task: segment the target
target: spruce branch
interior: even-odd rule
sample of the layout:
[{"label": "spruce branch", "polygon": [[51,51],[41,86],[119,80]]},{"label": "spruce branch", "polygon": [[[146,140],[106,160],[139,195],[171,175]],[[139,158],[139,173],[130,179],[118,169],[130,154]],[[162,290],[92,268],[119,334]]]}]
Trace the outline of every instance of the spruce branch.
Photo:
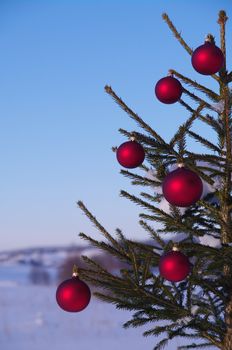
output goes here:
[{"label": "spruce branch", "polygon": [[140,284],[139,274],[139,270],[138,261],[137,261],[135,252],[133,248],[133,244],[132,246],[128,241],[128,248],[129,248],[128,252],[130,259],[132,263],[132,268],[133,268],[135,284],[138,285]]},{"label": "spruce branch", "polygon": [[123,327],[126,329],[132,326],[133,328],[138,327],[146,324],[150,322],[153,322],[154,318],[150,317],[144,318],[146,317],[141,317],[135,316],[137,317],[130,320],[123,324]]},{"label": "spruce branch", "polygon": [[123,135],[129,138],[133,135],[136,141],[141,142],[152,147],[157,147],[157,145],[161,145],[157,140],[152,137],[151,137],[147,135],[142,134],[138,132],[132,131],[134,132],[129,132],[124,129],[120,128],[118,131]]},{"label": "spruce branch", "polygon": [[[106,91],[116,102],[146,133],[130,132],[120,128],[120,133],[129,138],[133,135],[142,144],[146,154],[146,159],[156,170],[155,179],[151,180],[123,169],[122,174],[131,179],[133,184],[153,187],[152,194],[141,192],[142,199],[121,190],[121,195],[151,212],[151,216],[145,213],[140,214],[140,224],[151,237],[153,242],[144,243],[126,239],[120,230],[116,228],[117,240],[110,234],[87,209],[81,201],[77,204],[107,241],[97,241],[80,232],[80,237],[100,249],[120,259],[126,265],[116,275],[112,274],[99,264],[86,257],[82,257],[89,268],[79,270],[82,276],[96,286],[102,287],[105,292],[94,294],[103,300],[115,304],[116,308],[134,311],[133,319],[124,324],[125,328],[131,326],[135,327],[156,322],[156,326],[143,334],[156,336],[165,333],[165,338],[158,342],[155,349],[160,350],[174,337],[206,339],[208,341],[198,344],[194,343],[179,347],[182,349],[201,348],[214,345],[218,348],[225,350],[231,349],[232,329],[232,320],[231,273],[232,259],[231,255],[232,229],[231,215],[232,211],[232,189],[231,176],[232,172],[231,117],[231,97],[228,84],[232,79],[232,71],[228,75],[225,64],[218,75],[211,76],[219,82],[220,90],[219,94],[173,70],[169,71],[180,80],[204,95],[210,100],[224,104],[224,110],[218,113],[218,120],[210,115],[204,115],[203,111],[204,107],[214,112],[215,108],[203,98],[183,87],[184,93],[199,105],[194,109],[181,98],[180,103],[191,114],[186,121],[180,126],[169,144],[122,100],[109,86],[104,87]],[[167,173],[168,165],[172,164],[181,159],[186,166],[194,171],[210,185],[214,185],[218,178],[222,179],[220,186],[193,205],[186,209],[184,213],[177,207],[169,205],[169,212],[165,211],[156,206],[164,196],[158,193],[154,195],[155,187],[160,187]],[[178,232],[183,234],[178,241],[178,247],[194,261],[191,272],[184,282],[173,283],[162,278],[157,271],[160,258],[164,252],[171,250]],[[218,136],[218,145],[190,130],[197,118],[212,128]],[[188,151],[185,146],[188,135],[215,154],[200,154]],[[170,20],[167,14],[163,14],[163,18],[179,42],[191,56],[192,51]],[[225,11],[219,11],[219,21],[222,52],[226,55],[225,36],[225,25],[227,18]],[[216,244],[196,243],[202,238],[215,238]],[[161,227],[157,230],[146,222],[148,221],[161,223]],[[173,238],[168,240],[165,233],[173,234]],[[143,164],[139,167],[148,172],[148,167]]]},{"label": "spruce branch", "polygon": [[[153,349],[154,350],[162,350],[167,344],[169,340],[169,338],[164,338],[166,339],[162,339]],[[143,335],[146,336],[151,334],[152,333],[144,332]]]},{"label": "spruce branch", "polygon": [[154,206],[147,202],[146,202],[135,196],[130,194],[127,192],[123,190],[121,190],[120,195],[131,200],[132,201],[136,204],[137,204],[145,208],[146,209],[151,211],[163,217],[170,218],[171,218],[171,216],[167,214],[167,213],[160,209]]},{"label": "spruce branch", "polygon": [[[163,195],[162,194],[150,195],[150,194],[145,192],[141,192],[140,195],[146,199],[147,199],[152,202],[155,203],[160,203],[161,199],[163,198]],[[160,185],[161,187],[161,184]]]},{"label": "spruce branch", "polygon": [[108,293],[107,295],[99,292],[95,292],[94,295],[99,299],[106,302],[111,303],[115,305],[117,309],[131,310],[135,310],[134,306],[127,302],[125,302],[125,300],[118,297],[112,296],[111,297]]},{"label": "spruce branch", "polygon": [[154,215],[149,215],[144,213],[140,213],[139,216],[141,218],[147,220],[156,222],[160,222],[165,223],[166,221],[165,219],[159,218],[161,217],[156,215],[152,214]]},{"label": "spruce branch", "polygon": [[199,104],[204,104],[205,106],[206,107],[211,110],[214,111],[215,111],[213,107],[207,102],[198,96],[186,89],[187,88],[182,87],[184,93],[194,100],[195,101],[201,103]]},{"label": "spruce branch", "polygon": [[162,248],[157,246],[158,245],[152,245],[144,243],[131,240],[127,240],[127,241],[131,246],[135,248],[137,253],[140,257],[140,260],[146,260],[147,256],[151,258],[151,264],[153,264],[154,263],[156,265],[160,256],[159,254],[154,251],[154,249],[162,252]]},{"label": "spruce branch", "polygon": [[[180,247],[185,250],[190,252],[191,251],[195,252],[193,253],[198,255],[197,256],[197,257],[203,259],[206,254],[207,257],[210,256],[213,258],[221,258],[220,251],[218,248],[212,247],[211,246],[197,243],[189,242],[185,243],[181,242]],[[204,262],[205,261],[201,260],[196,262],[196,266],[200,267],[199,268],[199,271],[201,268],[201,263],[203,266]],[[197,267],[195,267],[195,268],[193,271],[195,271],[197,275]]]},{"label": "spruce branch", "polygon": [[220,96],[210,89],[198,83],[183,75],[172,69],[170,69],[169,72],[178,78],[186,84],[191,86],[202,92],[207,95],[207,97],[214,101],[214,102],[218,102],[220,100]]},{"label": "spruce branch", "polygon": [[128,254],[123,247],[120,246],[120,250],[119,250],[108,244],[102,241],[101,242],[93,239],[92,237],[88,236],[82,232],[79,233],[80,238],[81,238],[87,241],[93,246],[107,252],[116,257],[124,261],[127,261],[128,263]]},{"label": "spruce branch", "polygon": [[203,160],[208,159],[208,161],[215,164],[215,165],[219,165],[223,167],[225,160],[225,159],[219,156],[214,155],[210,154],[201,154],[188,151],[185,152],[194,159],[199,160]]},{"label": "spruce branch", "polygon": [[118,238],[118,240],[121,244],[121,241],[124,246],[126,242],[127,241],[123,233],[122,234],[122,230],[118,228],[116,228],[116,234]]},{"label": "spruce branch", "polygon": [[132,184],[139,184],[143,186],[160,186],[161,184],[161,182],[153,180],[147,178],[130,172],[126,170],[121,170],[120,173],[126,177],[127,177],[133,180]]},{"label": "spruce branch", "polygon": [[[208,336],[212,336],[215,342],[221,342],[223,338],[223,330],[219,327],[213,322],[209,321],[209,317],[206,314],[203,320],[205,321],[203,323],[199,317],[199,320],[196,316],[196,325],[202,335],[203,333],[204,335],[205,331]],[[203,336],[207,339],[209,339],[205,337],[206,336]]]},{"label": "spruce branch", "polygon": [[[165,12],[162,16],[164,20],[168,25],[175,37],[180,43],[183,48],[188,52],[188,54],[192,55],[193,51],[187,44],[184,40],[181,35],[181,33],[178,33],[177,29],[175,27],[171,21],[169,17]],[[210,76],[219,82],[219,77],[215,74],[214,74]]]},{"label": "spruce branch", "polygon": [[205,103],[202,103],[192,114],[186,122],[180,126],[178,130],[171,140],[170,142],[170,146],[173,148],[177,142],[181,140],[192,125],[194,121],[198,116],[205,106]]},{"label": "spruce branch", "polygon": [[212,347],[212,343],[210,342],[211,343],[207,342],[209,343],[205,343],[195,344],[195,343],[188,345],[178,346],[177,350],[182,350],[195,349],[199,349],[197,348],[201,349],[207,347]]},{"label": "spruce branch", "polygon": [[130,281],[120,276],[113,275],[100,265],[95,262],[95,261],[91,259],[86,256],[82,256],[82,258],[86,264],[90,266],[89,270],[85,268],[80,268],[80,274],[83,279],[92,284],[100,287],[107,291],[111,291],[112,298],[112,302],[115,302],[115,300],[119,295],[119,297],[123,294],[128,293],[131,289],[131,285]]},{"label": "spruce branch", "polygon": [[177,160],[178,163],[183,163],[184,161],[184,157],[186,149],[186,132],[183,132],[182,136],[180,133],[180,136],[177,141],[176,144],[177,142],[179,156]]},{"label": "spruce branch", "polygon": [[145,222],[145,221],[141,220],[139,222],[142,227],[148,232],[150,233],[152,238],[163,248],[165,248],[166,244],[165,243],[161,238],[157,232],[150,226]]},{"label": "spruce branch", "polygon": [[123,324],[123,326],[125,329],[131,327],[131,326],[135,328],[136,327],[142,326],[148,323],[153,322],[153,318],[137,317],[134,319],[130,320]]},{"label": "spruce branch", "polygon": [[[214,317],[215,322],[219,322],[217,321],[220,320],[220,313],[218,311],[218,305],[215,304],[215,300],[214,299],[208,291],[206,291],[206,294],[208,298],[210,306],[210,310]],[[220,328],[222,328],[222,324],[220,321]]]},{"label": "spruce branch", "polygon": [[[142,134],[137,132],[133,132],[133,135],[138,142],[142,143],[146,154],[146,160],[150,162],[151,165],[156,167],[156,164],[160,164],[164,165],[162,161],[163,160],[165,160],[165,166],[176,162],[179,157],[180,157],[178,152],[174,149],[171,144],[167,144],[167,143],[164,144],[157,141],[153,138]],[[129,138],[131,137],[132,133],[127,131],[123,129],[119,129],[119,132],[125,136]],[[143,164],[139,167],[144,169],[148,171],[148,170]],[[140,184],[138,180],[135,184]],[[143,184],[142,181],[141,184]]]},{"label": "spruce branch", "polygon": [[[120,252],[122,250],[120,245],[107,231],[90,212],[85,206],[82,201],[78,201],[77,204],[79,207],[85,214],[99,231],[100,231],[107,240],[112,243],[112,245],[118,248]],[[123,254],[123,251],[122,252]]]},{"label": "spruce branch", "polygon": [[184,40],[181,35],[181,33],[179,33],[173,24],[169,17],[166,13],[163,13],[162,16],[163,19],[167,24],[176,38],[180,43],[185,50],[186,50],[191,56],[193,51],[192,50],[187,44]]},{"label": "spruce branch", "polygon": [[219,73],[221,77],[225,77],[226,73],[226,49],[225,32],[225,26],[228,19],[228,18],[225,11],[223,10],[221,10],[218,15],[218,23],[220,26],[220,37],[221,49],[223,53],[224,57],[224,64],[222,69],[220,73]]},{"label": "spruce branch", "polygon": [[[206,334],[208,333],[204,332],[200,332],[195,336],[194,336],[195,338],[199,338],[199,334],[202,338],[205,338],[211,341],[211,347],[213,343],[216,347],[222,348],[220,344],[221,344],[219,340],[216,340],[218,339],[212,336]],[[192,335],[188,336],[187,334],[185,335],[183,335],[185,337],[192,338],[194,337]],[[200,346],[195,344],[194,343],[194,348],[198,348]],[[180,348],[184,348],[182,347],[178,347],[178,349]],[[191,348],[191,346],[190,346],[187,348]],[[178,336],[182,336],[182,335],[180,335]],[[202,345],[201,347],[203,347]]]},{"label": "spruce branch", "polygon": [[191,136],[197,141],[201,143],[202,145],[206,147],[212,151],[217,152],[219,154],[221,154],[221,152],[220,148],[215,145],[205,138],[199,135],[192,131],[188,130],[187,129],[187,133]]},{"label": "spruce branch", "polygon": [[[168,156],[168,154],[156,154],[151,151],[152,150],[147,150],[146,159],[150,164],[152,167],[156,167],[158,162],[161,161],[162,161],[165,167],[168,167],[169,165],[176,164],[179,157],[178,155],[176,156]],[[157,152],[161,152],[158,148],[157,151]],[[163,177],[164,179],[164,176]]]},{"label": "spruce branch", "polygon": [[226,302],[226,298],[223,292],[224,291],[219,290],[217,286],[215,285],[216,283],[216,281],[214,281],[214,285],[212,284],[212,280],[204,278],[202,278],[199,276],[195,275],[194,278],[192,275],[192,279],[196,286],[198,285],[199,286],[204,290],[207,290],[216,296],[224,303]]},{"label": "spruce branch", "polygon": [[178,329],[174,331],[170,331],[169,334],[170,339],[171,339],[177,336],[180,337],[184,338],[193,339],[199,338],[199,335],[196,333],[190,333],[184,332],[184,328],[188,328],[184,326],[184,327]]},{"label": "spruce branch", "polygon": [[[217,120],[215,120],[212,116],[208,115],[208,114],[204,116],[201,114],[198,115],[198,116],[201,121],[202,121],[213,128],[217,133],[221,135],[222,133],[222,128]],[[179,103],[182,105],[189,111],[192,112],[194,112],[194,109],[188,104],[182,100],[180,98]]]},{"label": "spruce branch", "polygon": [[144,288],[145,286],[145,284],[150,275],[150,267],[152,259],[151,255],[147,255],[147,256],[144,262],[142,274],[141,279],[142,277],[141,283]]},{"label": "spruce branch", "polygon": [[[151,335],[155,336],[159,336],[160,335],[163,333],[165,333],[169,332],[173,329],[181,327],[179,326],[181,325],[177,322],[173,322],[173,323],[166,325],[162,326],[158,326],[145,332],[144,333],[145,336]],[[169,338],[168,338],[169,340],[171,339]]]},{"label": "spruce branch", "polygon": [[217,156],[209,155],[203,155],[194,153],[187,151],[185,152],[188,157],[185,158],[185,163],[188,167],[191,171],[192,170],[198,174],[201,178],[211,185],[212,185],[214,184],[214,180],[208,175],[202,171],[200,169],[195,163],[195,161],[201,161],[199,160],[208,161],[210,160],[211,162],[217,164],[215,158],[213,158]]},{"label": "spruce branch", "polygon": [[229,83],[232,81],[232,71],[229,73],[228,73],[226,82]]},{"label": "spruce branch", "polygon": [[[176,303],[177,299],[176,301],[176,297],[174,293],[173,294],[173,289],[169,286],[164,283],[163,284],[161,287],[163,292],[162,294],[163,298],[171,300],[172,302]],[[180,304],[179,306],[181,306]]]},{"label": "spruce branch", "polygon": [[211,344],[212,344],[219,348],[219,349],[223,349],[221,341],[216,339],[216,338],[210,335],[205,331],[201,332],[200,331],[200,335],[204,338],[205,338],[211,342]]},{"label": "spruce branch", "polygon": [[147,135],[142,134],[138,132],[129,132],[125,130],[120,128],[119,131],[121,134],[129,138],[133,135],[137,141],[143,144],[145,149],[149,150],[149,149],[154,151],[154,149],[158,149],[162,151],[164,153],[174,154],[176,157],[177,153],[174,149],[171,148],[169,144],[165,143],[161,143],[153,138]]},{"label": "spruce branch", "polygon": [[162,144],[166,144],[164,140],[161,137],[161,136],[156,133],[148,124],[143,121],[143,119],[134,112],[125,104],[121,98],[117,96],[115,92],[113,91],[111,87],[106,85],[105,88],[105,90],[116,102],[128,115],[138,123],[140,127],[141,127],[148,132],[156,139]]}]

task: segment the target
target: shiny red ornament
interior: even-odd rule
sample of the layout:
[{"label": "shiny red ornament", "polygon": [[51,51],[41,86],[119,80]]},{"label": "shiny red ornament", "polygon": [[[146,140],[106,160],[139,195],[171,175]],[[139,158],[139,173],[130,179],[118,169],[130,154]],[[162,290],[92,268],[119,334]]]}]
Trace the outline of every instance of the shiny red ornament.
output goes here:
[{"label": "shiny red ornament", "polygon": [[202,194],[203,190],[203,185],[200,177],[196,173],[191,170],[184,167],[180,167],[175,170],[169,173],[165,178],[163,182],[162,187],[163,194],[166,200],[171,204],[180,207],[188,207],[196,203],[200,198]]},{"label": "shiny red ornament", "polygon": [[179,251],[170,251],[161,257],[159,263],[159,268],[160,274],[161,276],[169,281],[174,282],[179,282],[183,280],[187,277],[190,272],[191,266],[187,256],[186,256],[182,253]]},{"label": "shiny red ornament", "polygon": [[134,141],[127,141],[119,146],[117,149],[117,153],[116,154],[118,162],[124,167],[127,168],[135,168],[142,164],[144,160],[145,156],[145,153],[143,147],[138,142]]},{"label": "shiny red ornament", "polygon": [[81,280],[80,280],[78,276],[75,276],[70,279],[63,281],[58,287],[56,293],[56,299],[59,306],[64,310],[68,312],[78,312],[84,310],[88,305],[90,301],[91,295],[90,289],[89,288],[87,284]]},{"label": "shiny red ornament", "polygon": [[159,101],[166,104],[171,104],[177,102],[180,98],[182,94],[183,90],[181,83],[175,78],[171,76],[168,76],[163,78],[158,81],[155,87],[155,94]]},{"label": "shiny red ornament", "polygon": [[208,42],[207,41],[202,45],[200,46],[196,49],[195,50],[192,55],[192,64],[195,70],[199,73],[205,75],[211,75],[217,73],[222,67],[224,63],[224,56],[220,48],[215,45],[214,43]]}]

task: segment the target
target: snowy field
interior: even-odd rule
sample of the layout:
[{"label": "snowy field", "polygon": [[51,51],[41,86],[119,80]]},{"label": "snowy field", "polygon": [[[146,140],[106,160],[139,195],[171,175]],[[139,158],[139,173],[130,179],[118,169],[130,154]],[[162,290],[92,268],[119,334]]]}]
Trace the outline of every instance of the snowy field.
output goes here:
[{"label": "snowy field", "polygon": [[[46,286],[39,286],[31,285],[27,277],[29,270],[27,266],[0,266],[0,350],[49,350],[52,348],[54,350],[90,350],[94,349],[98,350],[122,350],[126,349],[141,350],[152,350],[156,342],[156,338],[150,337],[146,338],[142,336],[142,328],[124,330],[121,324],[129,319],[130,313],[125,311],[117,310],[112,305],[101,302],[95,299],[92,300],[87,309],[80,313],[67,313],[61,310],[56,304],[55,297],[56,285]],[[167,350],[176,349],[179,344],[179,341],[174,341],[166,348]]]}]

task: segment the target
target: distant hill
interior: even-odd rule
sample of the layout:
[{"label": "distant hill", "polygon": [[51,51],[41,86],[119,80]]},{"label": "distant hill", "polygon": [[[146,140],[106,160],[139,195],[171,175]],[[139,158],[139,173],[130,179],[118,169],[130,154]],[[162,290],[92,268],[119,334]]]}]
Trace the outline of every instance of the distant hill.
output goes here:
[{"label": "distant hill", "polygon": [[30,265],[39,266],[37,265],[48,267],[57,267],[69,256],[73,256],[77,255],[78,256],[82,255],[85,251],[89,251],[89,253],[93,253],[93,251],[97,249],[87,246],[56,246],[52,247],[37,247],[21,249],[12,250],[0,252],[0,265]]},{"label": "distant hill", "polygon": [[[25,264],[34,265],[38,264],[49,267],[57,266],[60,262],[68,257],[72,257],[84,255],[91,257],[110,255],[97,248],[87,245],[70,245],[68,246],[60,246],[38,247],[33,247],[17,249],[4,251],[0,251],[0,264]],[[154,244],[154,240],[148,240],[139,242],[150,245]]]}]

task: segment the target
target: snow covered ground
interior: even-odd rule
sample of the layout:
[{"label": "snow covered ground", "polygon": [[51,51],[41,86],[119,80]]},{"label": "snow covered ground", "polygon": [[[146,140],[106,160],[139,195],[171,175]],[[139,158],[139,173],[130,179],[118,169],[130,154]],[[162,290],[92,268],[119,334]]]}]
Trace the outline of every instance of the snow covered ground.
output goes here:
[{"label": "snow covered ground", "polygon": [[[65,312],[60,309],[56,303],[55,298],[56,285],[44,286],[39,286],[31,285],[27,279],[28,267],[18,265],[14,266],[0,266],[0,350],[49,350],[52,348],[54,350],[90,350],[94,349],[109,350],[122,350],[126,349],[141,350],[152,350],[157,340],[152,337],[142,337],[142,328],[132,329],[124,330],[121,324],[130,318],[130,313],[125,311],[117,310],[113,306],[99,301],[93,298],[90,304],[83,312],[74,314]],[[179,343],[175,341],[166,349],[176,349]]]},{"label": "snow covered ground", "polygon": [[[83,311],[79,313],[69,313],[65,312],[58,307],[55,299],[55,295],[57,284],[55,284],[57,268],[61,260],[60,252],[47,256],[41,260],[52,278],[52,284],[47,286],[33,285],[29,277],[32,266],[30,262],[28,265],[25,261],[32,261],[31,256],[31,252],[27,252],[19,258],[15,255],[2,255],[2,261],[0,261],[0,350],[90,350],[94,349],[99,350],[152,350],[159,339],[152,337],[143,337],[141,333],[148,328],[139,327],[135,329],[131,328],[126,330],[122,328],[122,324],[131,318],[131,313],[126,311],[118,310],[112,305],[98,301],[93,297],[88,307]],[[168,344],[165,350],[175,350],[180,345],[182,345],[181,340],[175,339]],[[49,259],[49,263],[45,264]],[[54,264],[50,263],[53,260]]]},{"label": "snow covered ground", "polygon": [[136,350],[143,349],[152,349],[154,344],[154,339],[142,337],[141,330],[124,330],[121,326],[123,321],[127,319],[128,314],[122,311],[115,310],[113,306],[93,300],[87,309],[80,313],[73,314],[64,312],[58,308],[54,298],[55,288],[48,287],[26,286],[21,286],[17,287],[8,285],[4,286],[0,286],[0,350],[47,350],[52,348],[55,350],[62,350],[66,349],[73,350],[109,349],[113,350],[132,349]]}]

